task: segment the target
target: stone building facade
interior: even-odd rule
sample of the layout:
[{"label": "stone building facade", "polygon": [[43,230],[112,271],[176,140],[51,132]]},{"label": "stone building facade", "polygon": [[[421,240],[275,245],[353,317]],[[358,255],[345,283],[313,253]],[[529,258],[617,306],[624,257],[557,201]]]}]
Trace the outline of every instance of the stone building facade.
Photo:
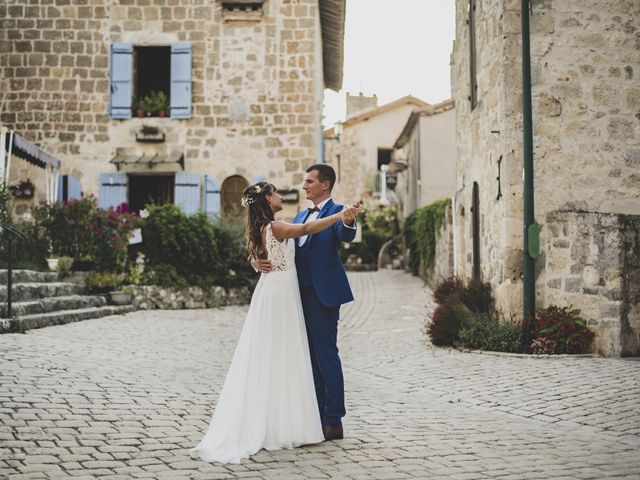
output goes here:
[{"label": "stone building facade", "polygon": [[[347,95],[347,119],[338,126],[325,131],[325,159],[337,172],[338,180],[333,196],[340,202],[347,203],[362,200],[367,208],[378,207],[380,200],[380,167],[390,163],[394,144],[414,109],[428,107],[429,104],[415,97],[407,96],[378,107],[376,97],[360,95],[352,97]],[[391,201],[394,193],[390,192]]]},{"label": "stone building facade", "polygon": [[[322,160],[321,113],[324,87],[340,90],[342,78],[342,54],[345,0],[265,0],[245,1],[161,0],[34,2],[7,1],[0,4],[0,122],[63,160],[61,198],[94,194],[104,208],[126,202],[139,209],[146,201],[179,203],[189,213],[204,209],[211,216],[236,211],[241,190],[249,183],[264,178],[289,191],[286,214],[293,215],[303,198],[298,196],[305,166]],[[137,100],[153,91],[163,91],[169,99],[164,118],[159,112],[137,119]],[[40,186],[42,173],[16,162],[10,178],[14,181],[29,177]],[[39,190],[36,200],[43,199],[44,189]]]},{"label": "stone building facade", "polygon": [[447,100],[431,106],[414,110],[394,145],[393,157],[406,168],[397,174],[398,182],[394,192],[401,202],[403,217],[407,217],[417,209],[443,199],[452,198],[456,188],[456,165],[457,153],[455,123],[455,106],[453,100]]},{"label": "stone building facade", "polygon": [[[640,354],[639,293],[623,286],[625,278],[637,280],[638,251],[631,240],[601,241],[624,235],[618,225],[637,225],[629,219],[640,214],[640,62],[639,33],[640,3],[634,0],[605,0],[584,2],[557,0],[531,0],[531,61],[534,139],[535,219],[541,226],[541,254],[536,261],[537,307],[552,303],[580,307],[596,334],[594,350],[608,355]],[[458,136],[458,180],[453,223],[456,229],[455,270],[464,277],[477,276],[493,284],[500,307],[507,312],[519,313],[522,309],[521,265],[523,252],[521,31],[520,2],[512,0],[456,0],[456,37],[452,59],[452,90],[456,103],[456,121]]]}]

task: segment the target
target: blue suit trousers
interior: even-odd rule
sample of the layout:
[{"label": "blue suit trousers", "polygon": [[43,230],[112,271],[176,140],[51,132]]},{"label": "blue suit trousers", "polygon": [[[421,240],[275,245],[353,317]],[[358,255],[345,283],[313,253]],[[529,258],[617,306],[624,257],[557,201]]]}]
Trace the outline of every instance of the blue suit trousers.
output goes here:
[{"label": "blue suit trousers", "polygon": [[340,307],[327,307],[322,304],[312,286],[301,286],[300,290],[308,337],[317,399],[322,423],[334,427],[341,426],[341,418],[345,415],[344,390],[344,381],[337,343],[337,331]]}]

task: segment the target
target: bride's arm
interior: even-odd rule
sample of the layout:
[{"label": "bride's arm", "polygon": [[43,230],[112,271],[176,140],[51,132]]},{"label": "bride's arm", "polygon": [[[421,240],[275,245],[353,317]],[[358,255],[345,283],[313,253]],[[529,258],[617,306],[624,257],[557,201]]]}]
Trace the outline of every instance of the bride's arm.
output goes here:
[{"label": "bride's arm", "polygon": [[329,227],[342,219],[342,213],[337,213],[327,217],[302,224],[295,224],[279,221],[274,221],[272,224],[272,231],[277,240],[281,241],[285,239],[301,237],[302,236],[317,233]]}]

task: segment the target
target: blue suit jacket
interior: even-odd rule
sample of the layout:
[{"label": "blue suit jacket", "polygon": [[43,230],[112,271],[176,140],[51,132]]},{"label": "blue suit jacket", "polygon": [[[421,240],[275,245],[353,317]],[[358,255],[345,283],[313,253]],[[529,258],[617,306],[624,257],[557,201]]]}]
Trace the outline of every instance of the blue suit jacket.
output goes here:
[{"label": "blue suit jacket", "polygon": [[[296,265],[300,287],[313,287],[321,303],[326,307],[331,308],[352,301],[353,297],[339,254],[341,242],[351,242],[355,237],[356,229],[345,227],[342,222],[337,222],[332,226],[318,233],[308,236],[303,246],[298,246],[298,239],[296,239]],[[330,198],[320,211],[317,218],[322,218],[342,211],[344,206],[334,203]],[[303,223],[309,212],[305,209],[298,213],[294,219],[294,223]]]}]

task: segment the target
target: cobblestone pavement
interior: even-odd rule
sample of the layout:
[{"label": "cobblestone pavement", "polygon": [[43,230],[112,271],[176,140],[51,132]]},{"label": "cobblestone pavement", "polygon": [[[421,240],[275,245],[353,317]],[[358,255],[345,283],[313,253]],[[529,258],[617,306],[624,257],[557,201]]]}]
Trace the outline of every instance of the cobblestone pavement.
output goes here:
[{"label": "cobblestone pavement", "polygon": [[640,361],[586,357],[539,357],[468,353],[428,347],[423,332],[424,319],[432,307],[430,296],[418,280],[398,271],[351,275],[357,301],[343,308],[340,344],[344,364],[348,404],[344,440],[276,452],[263,451],[239,465],[210,464],[189,459],[188,452],[205,431],[244,319],[246,307],[231,307],[220,310],[138,312],[16,334],[0,335],[0,478],[19,479],[33,478],[120,479],[143,478],[182,479],[270,478],[284,479],[329,478],[354,479],[565,479],[640,478]]}]

